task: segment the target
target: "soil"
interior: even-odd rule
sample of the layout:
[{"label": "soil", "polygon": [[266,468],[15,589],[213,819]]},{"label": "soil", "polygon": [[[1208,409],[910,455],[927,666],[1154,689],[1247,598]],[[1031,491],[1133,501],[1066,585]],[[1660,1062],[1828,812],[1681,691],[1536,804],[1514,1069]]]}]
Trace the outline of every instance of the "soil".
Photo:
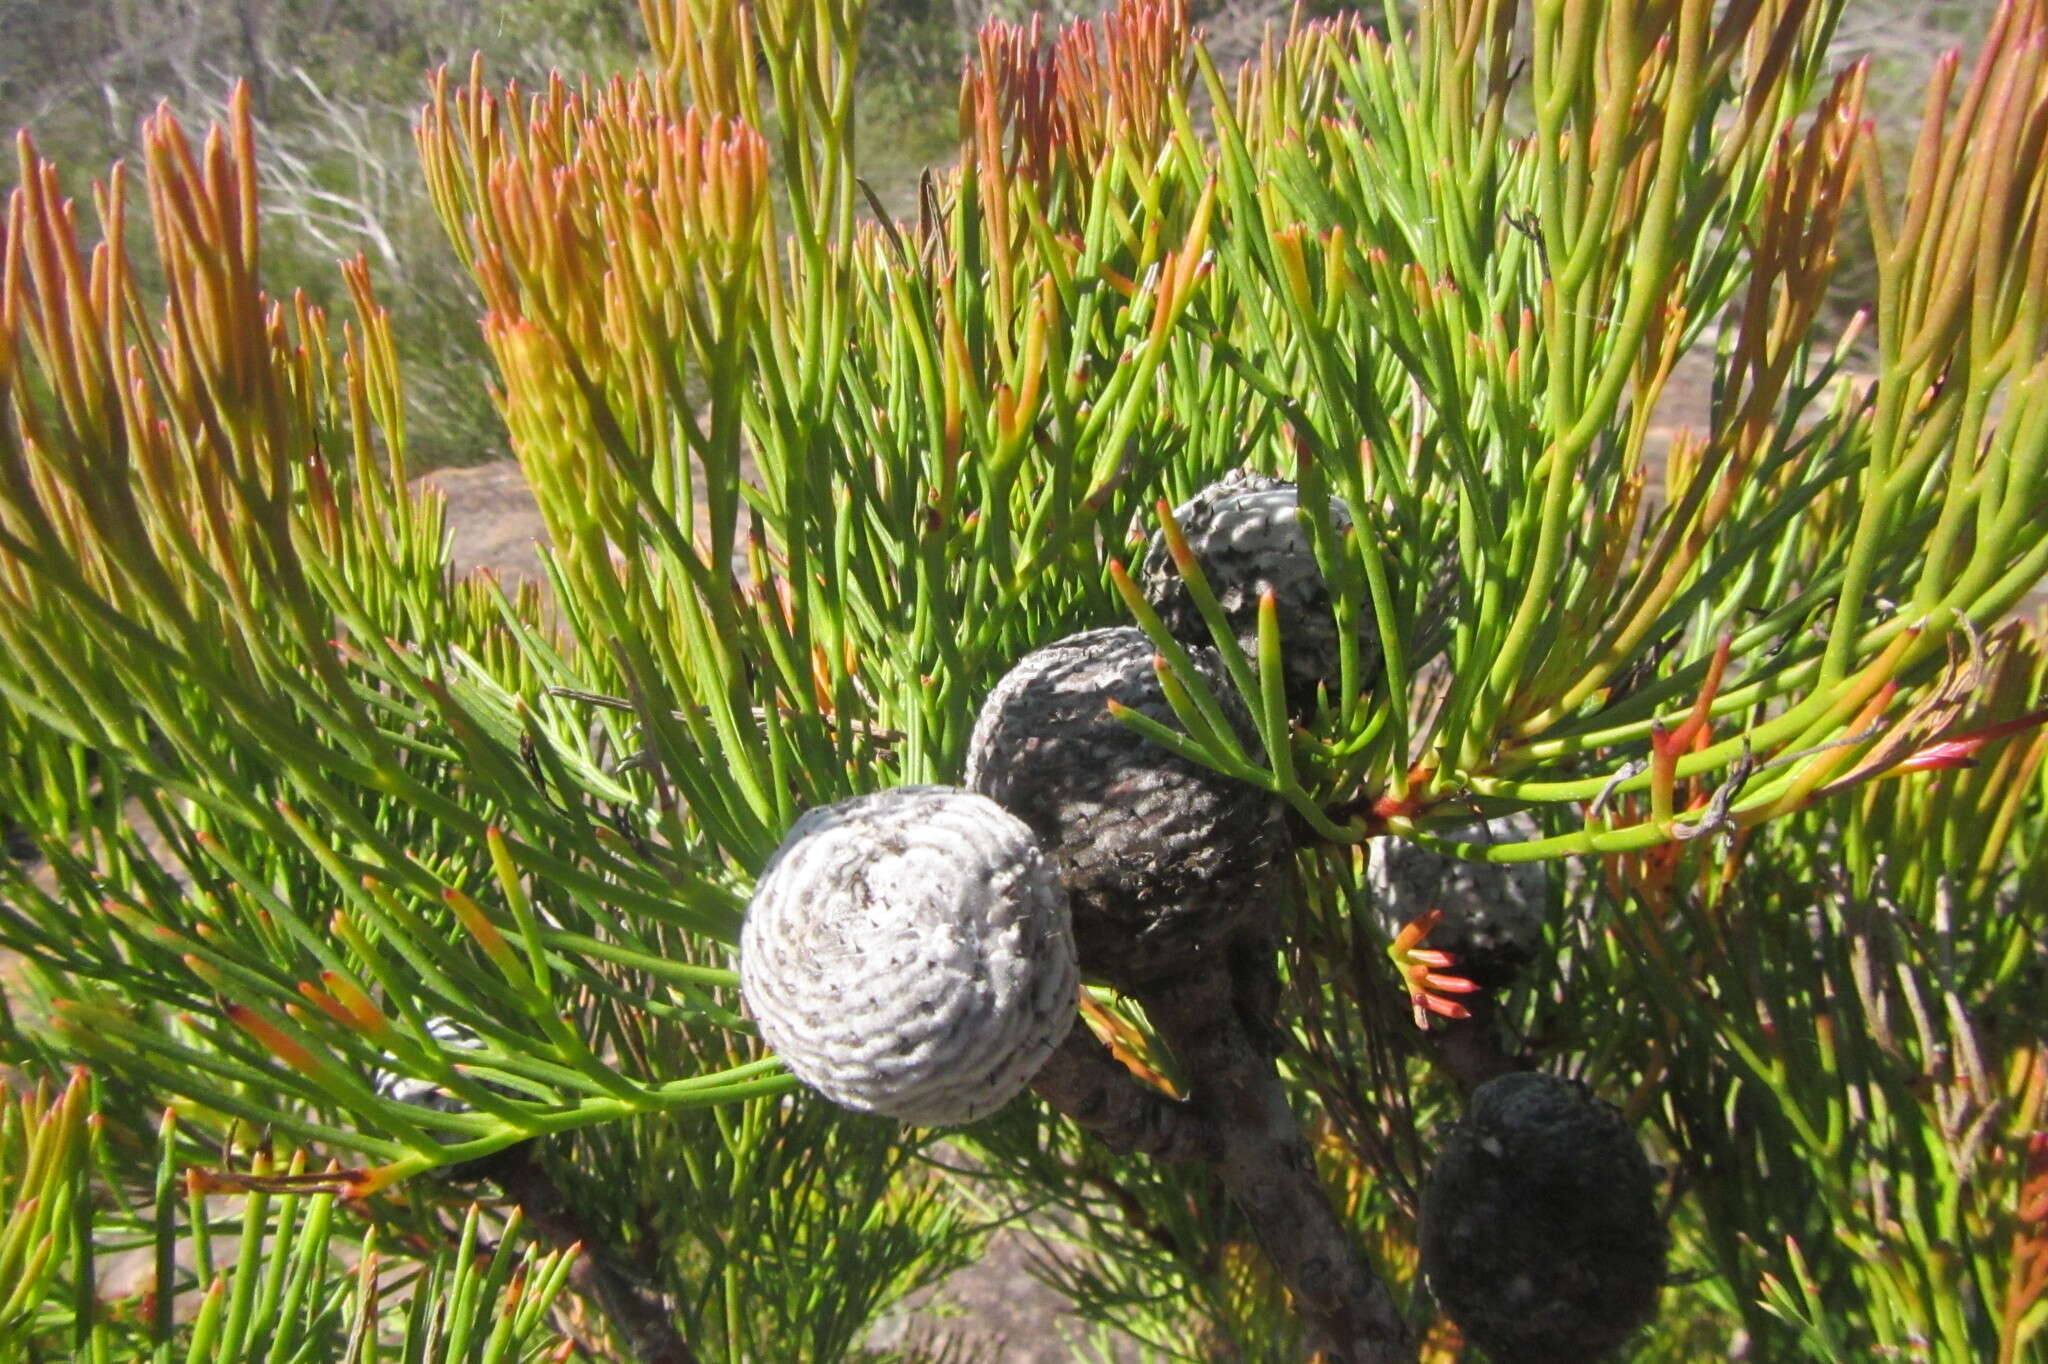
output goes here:
[{"label": "soil", "polygon": [[543,580],[539,548],[546,538],[546,531],[532,493],[517,460],[503,459],[471,467],[438,470],[414,480],[414,486],[439,491],[447,501],[452,563],[458,575],[482,569],[496,574],[509,590],[520,580]]},{"label": "soil", "polygon": [[958,1360],[965,1364],[1063,1364],[1078,1360],[1117,1364],[1139,1358],[1137,1342],[1126,1337],[1106,1357],[1083,1345],[1093,1328],[1072,1312],[1065,1297],[1035,1276],[1033,1267],[1051,1252],[1049,1245],[1025,1230],[1005,1229],[991,1235],[977,1260],[931,1288],[910,1296],[878,1320],[866,1340],[867,1349],[903,1352],[911,1358]]}]

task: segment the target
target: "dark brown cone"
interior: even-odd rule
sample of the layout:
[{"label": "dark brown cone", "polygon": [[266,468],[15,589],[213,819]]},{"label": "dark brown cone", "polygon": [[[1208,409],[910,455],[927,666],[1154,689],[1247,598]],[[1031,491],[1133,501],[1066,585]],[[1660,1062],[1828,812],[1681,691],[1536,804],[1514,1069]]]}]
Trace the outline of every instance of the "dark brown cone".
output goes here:
[{"label": "dark brown cone", "polygon": [[1495,1364],[1592,1364],[1616,1351],[1653,1316],[1665,1277],[1666,1235],[1656,1209],[1656,1176],[1620,1113],[1577,1083],[1547,1074],[1517,1073],[1487,1082],[1474,1091],[1467,1114],[1446,1140],[1426,1189],[1421,1222],[1422,1264],[1431,1289],[1446,1312]]},{"label": "dark brown cone", "polygon": [[[1127,990],[1218,961],[1231,939],[1263,928],[1273,897],[1259,892],[1263,876],[1288,847],[1281,805],[1270,794],[1173,755],[1119,721],[1106,708],[1110,699],[1178,730],[1153,667],[1154,647],[1140,630],[1122,627],[1085,632],[1036,651],[1015,665],[986,701],[970,743],[966,784],[1012,811],[1034,830],[1059,869],[1072,905],[1075,940],[1083,973]],[[1189,654],[1226,707],[1242,739],[1253,743],[1250,722],[1212,651],[1196,647]]]},{"label": "dark brown cone", "polygon": [[[1293,483],[1240,470],[1203,489],[1173,513],[1241,648],[1256,657],[1261,594],[1274,593],[1284,653],[1285,690],[1291,713],[1301,717],[1314,711],[1319,687],[1328,687],[1334,702],[1339,682],[1339,642],[1330,593],[1299,517],[1298,489]],[[1212,637],[1166,548],[1163,534],[1154,532],[1138,575],[1143,591],[1171,633],[1184,643],[1207,644]],[[1359,636],[1361,681],[1374,677],[1380,666],[1378,634],[1368,613]],[[1341,502],[1330,500],[1330,522],[1340,534],[1351,526],[1349,514]]]}]

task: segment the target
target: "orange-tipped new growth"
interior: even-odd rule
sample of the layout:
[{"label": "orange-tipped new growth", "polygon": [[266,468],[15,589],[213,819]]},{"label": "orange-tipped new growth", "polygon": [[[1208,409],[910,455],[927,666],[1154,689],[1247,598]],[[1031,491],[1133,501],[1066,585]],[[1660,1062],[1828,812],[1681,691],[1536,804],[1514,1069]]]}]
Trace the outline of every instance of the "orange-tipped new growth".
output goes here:
[{"label": "orange-tipped new growth", "polygon": [[1444,996],[1471,994],[1482,988],[1477,983],[1450,972],[1457,964],[1453,953],[1420,946],[1443,917],[1442,909],[1432,909],[1406,924],[1388,948],[1388,956],[1405,981],[1416,1027],[1427,1032],[1431,1014],[1453,1020],[1470,1018],[1470,1011],[1462,1004]]},{"label": "orange-tipped new growth", "polygon": [[230,1020],[279,1059],[309,1078],[317,1081],[326,1075],[328,1069],[309,1051],[275,1024],[255,1010],[237,1003],[228,1003],[223,1010]]}]

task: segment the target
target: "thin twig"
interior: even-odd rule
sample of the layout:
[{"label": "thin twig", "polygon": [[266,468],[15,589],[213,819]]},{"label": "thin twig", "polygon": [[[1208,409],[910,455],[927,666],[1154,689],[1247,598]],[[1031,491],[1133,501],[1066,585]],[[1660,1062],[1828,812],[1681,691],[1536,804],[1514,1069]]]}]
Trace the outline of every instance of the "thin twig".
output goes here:
[{"label": "thin twig", "polygon": [[1461,1094],[1467,1095],[1487,1081],[1523,1068],[1500,1047],[1495,1019],[1499,1006],[1489,992],[1470,997],[1469,1017],[1449,1021],[1431,1033],[1432,1055],[1435,1063],[1457,1086]]}]

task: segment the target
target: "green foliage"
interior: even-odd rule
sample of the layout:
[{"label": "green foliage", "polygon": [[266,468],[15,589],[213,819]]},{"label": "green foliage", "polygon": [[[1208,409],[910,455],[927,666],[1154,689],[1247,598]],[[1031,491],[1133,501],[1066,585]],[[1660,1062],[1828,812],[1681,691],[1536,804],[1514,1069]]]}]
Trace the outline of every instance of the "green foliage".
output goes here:
[{"label": "green foliage", "polygon": [[[1651,1068],[1642,1081],[1663,1096],[1649,1104],[1690,1191],[1697,1253],[1715,1285],[1756,1283],[1756,1299],[1715,1294],[1773,1354],[1814,1360],[1911,1354],[1942,1360],[2038,1358],[2043,1325],[2039,1207],[2048,1089],[2038,1017],[2044,993],[2036,901],[2043,869],[2038,811],[2048,788],[2048,746],[2037,736],[2015,743],[1975,770],[1860,792],[1826,820],[1810,814],[1768,829],[1728,862],[1699,858],[1690,885],[1662,885],[1662,874],[1641,875],[1605,916],[1639,996],[1669,1002],[1653,1023],[1654,1053],[1670,1059],[1667,1079]],[[1980,679],[1986,719],[2008,717],[2041,696],[2048,679],[2035,635]],[[1681,988],[1712,959],[1741,960],[1743,970],[1719,973],[1714,993]]]},{"label": "green foliage", "polygon": [[[42,145],[70,169],[94,168],[138,152],[137,124],[163,98],[197,115],[222,116],[220,93],[235,75],[249,79],[266,154],[261,173],[266,206],[266,283],[279,298],[302,289],[324,307],[345,306],[347,295],[332,266],[335,258],[367,250],[380,274],[413,397],[413,455],[419,469],[481,462],[504,454],[504,436],[489,405],[487,363],[477,333],[475,291],[454,268],[414,169],[404,124],[426,67],[485,50],[497,69],[534,83],[555,67],[600,71],[632,66],[640,54],[625,9],[611,4],[535,4],[525,0],[490,0],[485,4],[208,0],[166,7],[151,0],[83,0],[78,5],[10,5],[0,23],[9,40],[0,54],[0,126],[33,125]],[[139,273],[146,292],[157,292],[146,262]]]},{"label": "green foliage", "polygon": [[655,1122],[588,1129],[563,1152],[563,1183],[572,1201],[654,1264],[653,1279],[676,1305],[682,1335],[705,1359],[856,1358],[875,1318],[890,1304],[961,1266],[971,1247],[974,1224],[943,1198],[918,1143],[901,1142],[892,1126],[876,1119],[851,1119],[810,1095],[776,1106],[761,1104]]},{"label": "green foliage", "polygon": [[[180,1177],[180,1169],[205,1158],[169,1111],[155,1134],[114,1123],[96,1104],[93,1082],[81,1070],[57,1094],[44,1084],[0,1113],[0,1193],[10,1211],[0,1227],[0,1263],[10,1295],[0,1310],[0,1350],[12,1359],[148,1359],[220,1364],[256,1359],[291,1361],[447,1360],[483,1364],[563,1358],[545,1322],[574,1257],[524,1246],[518,1215],[499,1222],[472,1204],[454,1236],[440,1243],[393,1241],[325,1193],[246,1193],[224,1209],[204,1176]],[[149,1288],[145,1297],[109,1312],[100,1305],[108,1261],[147,1263]],[[154,1181],[137,1183],[137,1159],[154,1151]],[[273,1158],[258,1152],[251,1181],[261,1185]],[[293,1154],[279,1165],[295,1175],[306,1168],[304,1154]]]},{"label": "green foliage", "polygon": [[[376,303],[362,259],[342,271],[348,320],[269,294],[253,89],[197,147],[167,111],[145,126],[142,186],[118,171],[94,196],[101,245],[25,142],[0,279],[0,651],[0,798],[44,864],[0,863],[0,935],[57,998],[17,1049],[85,1057],[136,1113],[176,1100],[163,1144],[107,1157],[96,1195],[120,1204],[141,1150],[156,1150],[150,1241],[207,1257],[208,1205],[176,1223],[175,1176],[248,1191],[241,1232],[267,1277],[196,1278],[224,1333],[280,1358],[401,1328],[451,1339],[510,1283],[509,1254],[478,1267],[479,1215],[443,1217],[434,1192],[483,1161],[548,1242],[576,1241],[617,1350],[665,1330],[712,1358],[843,1357],[881,1307],[960,1261],[977,1224],[932,1173],[931,1137],[833,1113],[799,1094],[739,1016],[731,954],[751,882],[800,810],[889,784],[954,780],[980,700],[1017,656],[1068,632],[1129,617],[1153,633],[1178,728],[1131,720],[1159,743],[1273,792],[1307,831],[1281,912],[1290,1042],[1277,1070],[1336,1212],[1410,1324],[1429,1324],[1412,1227],[1436,1127],[1455,1116],[1468,1055],[1567,1070],[1643,1119],[1670,1170],[1682,1283],[1640,1358],[1699,1358],[1741,1330],[1771,1355],[2037,1358],[2044,1286],[2041,1202],[2044,821],[2039,636],[1997,626],[2048,569],[2048,175],[2043,6],[2008,3],[1963,101],[1938,100],[1903,176],[1862,123],[1864,74],[1823,70],[1835,4],[1540,6],[1520,41],[1512,6],[1449,0],[1374,30],[1353,19],[1299,23],[1230,81],[1191,38],[1184,6],[1137,0],[1052,39],[999,22],[981,33],[961,86],[959,165],[919,184],[914,218],[865,222],[856,85],[861,5],[643,3],[653,69],[626,79],[501,88],[440,71],[415,131],[429,199],[481,297],[497,407],[548,523],[547,591],[449,575],[439,502],[408,487],[418,415],[400,389],[409,329]],[[1052,1272],[1084,1314],[1174,1358],[1299,1358],[1309,1327],[1213,1168],[1116,1155],[1069,1123],[1020,1107],[954,1137],[979,1208],[1072,1238]],[[1305,721],[1286,714],[1273,611],[1254,651],[1211,629],[1260,742],[1242,743],[1122,566],[1171,505],[1241,464],[1294,477],[1344,646],[1339,677]],[[1440,1041],[1414,1030],[1363,869],[1373,837],[1406,837],[1486,861],[1553,860],[1549,955]],[[53,1191],[0,1245],[43,1245],[32,1326],[92,1344],[119,1319],[79,1314],[86,1164],[51,1165],[83,1139],[73,1098],[21,1107],[22,1180]],[[1844,214],[1860,187],[1874,233],[1876,373],[1856,379],[1821,314]],[[348,1285],[328,1242],[352,1208],[421,1238],[412,1305]],[[1130,1001],[1091,997],[1083,1010],[1137,1082],[1201,1092]],[[1717,381],[1707,427],[1656,453],[1651,420],[1674,363],[1712,330]],[[1544,837],[1480,849],[1444,831],[1526,808]],[[525,1349],[541,1309],[508,1295],[497,1348]],[[146,199],[154,261],[136,264],[129,201]]]}]

